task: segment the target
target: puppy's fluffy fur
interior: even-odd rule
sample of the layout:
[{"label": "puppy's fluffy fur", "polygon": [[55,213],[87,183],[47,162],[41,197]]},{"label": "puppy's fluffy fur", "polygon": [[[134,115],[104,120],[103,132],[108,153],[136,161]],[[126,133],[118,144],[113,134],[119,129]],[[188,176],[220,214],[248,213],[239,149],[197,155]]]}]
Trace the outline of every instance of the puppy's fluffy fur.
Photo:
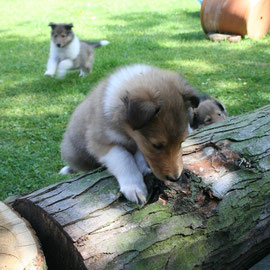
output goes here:
[{"label": "puppy's fluffy fur", "polygon": [[199,129],[205,126],[221,121],[225,120],[227,117],[227,113],[224,105],[217,100],[217,99],[209,97],[210,96],[202,95],[204,96],[200,96],[200,102],[198,107],[194,109],[190,108],[189,111],[189,121],[190,127],[189,132],[191,132],[195,129]]},{"label": "puppy's fluffy fur", "polygon": [[188,110],[190,106],[196,107],[200,101],[196,92],[179,74],[154,67],[139,64],[121,68],[101,82],[97,86],[76,109],[71,118],[62,143],[62,157],[69,163],[59,173],[66,173],[77,171],[86,171],[92,169],[100,164],[104,164],[117,179],[119,183],[121,192],[132,202],[146,202],[147,190],[142,176],[149,172],[148,164],[155,176],[162,180],[176,181],[180,177],[183,167],[182,161],[181,144],[187,135],[188,119]]},{"label": "puppy's fluffy fur", "polygon": [[58,73],[58,78],[63,78],[68,70],[75,69],[80,69],[80,76],[84,76],[91,72],[93,64],[94,58],[94,48],[107,45],[109,42],[105,40],[97,42],[90,42],[79,40],[77,36],[72,31],[73,24],[60,24],[50,23],[49,25],[52,29],[51,33],[51,37],[50,52],[49,59],[47,65],[47,69],[45,73],[46,76],[53,76],[57,69]]}]

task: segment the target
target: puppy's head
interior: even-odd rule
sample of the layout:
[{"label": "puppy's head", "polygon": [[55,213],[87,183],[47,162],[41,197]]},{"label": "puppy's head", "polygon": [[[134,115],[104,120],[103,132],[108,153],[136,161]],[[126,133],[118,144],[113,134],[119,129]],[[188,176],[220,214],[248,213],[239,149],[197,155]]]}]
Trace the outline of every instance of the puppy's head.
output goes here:
[{"label": "puppy's head", "polygon": [[182,173],[183,168],[181,144],[185,139],[187,135],[188,117],[188,109],[190,106],[195,107],[199,105],[199,99],[195,90],[190,87],[184,80],[174,73],[165,73],[159,78],[153,77],[145,81],[145,87],[138,87],[134,90],[127,93],[123,99],[126,109],[126,120],[128,133],[133,139],[142,153],[155,176],[161,180],[177,181]]},{"label": "puppy's head", "polygon": [[226,119],[227,115],[225,108],[219,101],[213,98],[208,98],[208,97],[202,99],[198,107],[199,108],[194,109],[190,120],[191,124],[191,127],[195,129],[203,127]]},{"label": "puppy's head", "polygon": [[74,34],[72,30],[73,25],[72,23],[68,24],[63,23],[59,24],[51,23],[49,25],[51,28],[51,39],[58,48],[62,48],[64,47],[71,42],[74,37]]}]

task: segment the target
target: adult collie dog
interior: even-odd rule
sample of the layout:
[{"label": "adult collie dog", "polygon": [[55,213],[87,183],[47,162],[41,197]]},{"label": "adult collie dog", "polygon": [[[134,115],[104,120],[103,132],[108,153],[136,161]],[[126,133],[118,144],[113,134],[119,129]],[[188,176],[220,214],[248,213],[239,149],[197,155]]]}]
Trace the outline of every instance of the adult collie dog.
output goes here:
[{"label": "adult collie dog", "polygon": [[64,174],[73,172],[90,170],[103,163],[117,179],[120,186],[120,190],[128,200],[138,203],[145,203],[147,194],[147,189],[142,176],[147,174],[151,169],[155,176],[162,180],[177,181],[183,169],[181,146],[188,133],[188,108],[197,107],[200,102],[196,92],[178,73],[145,65],[138,64],[121,68],[99,83],[80,105],[76,109],[71,118],[63,139],[61,147],[62,156],[69,164],[59,172]]}]

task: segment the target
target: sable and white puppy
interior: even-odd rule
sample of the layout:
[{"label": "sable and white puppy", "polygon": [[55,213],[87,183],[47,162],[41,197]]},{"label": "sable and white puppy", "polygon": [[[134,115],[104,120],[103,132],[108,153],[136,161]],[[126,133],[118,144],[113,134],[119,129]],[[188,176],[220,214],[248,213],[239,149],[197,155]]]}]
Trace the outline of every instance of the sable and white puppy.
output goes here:
[{"label": "sable and white puppy", "polygon": [[71,118],[63,139],[61,150],[62,157],[67,161],[68,165],[59,172],[65,173],[90,170],[103,163],[117,179],[120,186],[120,190],[128,200],[138,203],[146,202],[147,189],[142,176],[149,172],[148,164],[157,178],[163,180],[178,181],[183,169],[181,146],[187,135],[188,119],[188,108],[198,106],[199,99],[195,90],[177,73],[145,65],[138,64],[121,68],[99,83],[80,105],[76,109]]},{"label": "sable and white puppy", "polygon": [[47,69],[45,73],[46,76],[53,76],[57,70],[58,74],[58,78],[63,78],[68,70],[75,69],[80,69],[80,76],[85,76],[91,72],[92,70],[94,58],[94,48],[107,45],[110,43],[105,40],[97,42],[91,42],[79,40],[72,30],[73,24],[67,24],[63,23],[59,24],[51,23],[49,25],[51,28],[51,35],[50,52],[49,59],[47,65]]},{"label": "sable and white puppy", "polygon": [[204,95],[200,97],[200,102],[198,107],[194,109],[190,108],[189,111],[189,122],[191,129],[188,131],[191,132],[195,129],[198,129],[211,124],[221,121],[225,120],[227,117],[227,113],[224,105],[217,100],[217,99],[209,97],[205,95]]}]

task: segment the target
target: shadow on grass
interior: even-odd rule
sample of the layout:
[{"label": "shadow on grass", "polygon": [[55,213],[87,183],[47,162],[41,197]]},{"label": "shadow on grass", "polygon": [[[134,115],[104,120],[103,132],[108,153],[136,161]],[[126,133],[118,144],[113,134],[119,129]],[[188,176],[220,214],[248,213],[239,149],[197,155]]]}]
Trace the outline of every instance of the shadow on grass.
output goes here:
[{"label": "shadow on grass", "polygon": [[191,12],[189,11],[185,11],[185,13],[187,16],[197,20],[200,19],[200,11],[195,11]]},{"label": "shadow on grass", "polygon": [[191,32],[185,33],[180,33],[173,36],[170,37],[176,41],[201,41],[205,40],[205,34],[200,31],[195,31]]}]

